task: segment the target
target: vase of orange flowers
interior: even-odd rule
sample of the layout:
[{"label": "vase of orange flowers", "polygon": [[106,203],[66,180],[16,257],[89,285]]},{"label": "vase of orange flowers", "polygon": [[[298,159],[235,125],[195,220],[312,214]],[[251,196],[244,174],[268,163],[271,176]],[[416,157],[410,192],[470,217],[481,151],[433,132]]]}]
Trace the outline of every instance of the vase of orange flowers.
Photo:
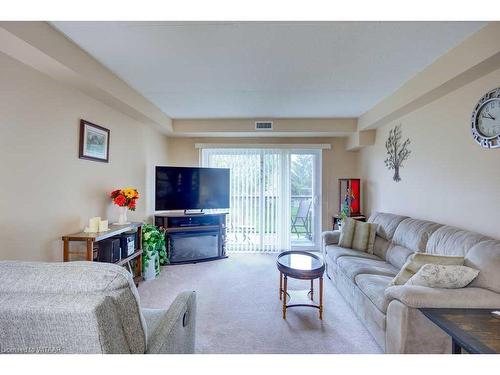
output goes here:
[{"label": "vase of orange flowers", "polygon": [[130,224],[127,220],[127,214],[128,210],[135,211],[136,203],[139,198],[139,194],[137,190],[133,188],[125,188],[123,189],[118,189],[111,192],[110,196],[113,202],[119,209],[119,218],[116,224],[121,225]]}]

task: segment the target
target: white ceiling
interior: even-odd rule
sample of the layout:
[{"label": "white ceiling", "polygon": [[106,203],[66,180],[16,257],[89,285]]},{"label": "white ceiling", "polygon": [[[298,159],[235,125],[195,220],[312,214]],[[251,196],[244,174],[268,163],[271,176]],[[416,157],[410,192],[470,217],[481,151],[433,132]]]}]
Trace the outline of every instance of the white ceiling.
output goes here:
[{"label": "white ceiling", "polygon": [[325,117],[358,117],[461,41],[485,25],[483,22],[52,22],[54,26],[147,98],[172,118]]}]

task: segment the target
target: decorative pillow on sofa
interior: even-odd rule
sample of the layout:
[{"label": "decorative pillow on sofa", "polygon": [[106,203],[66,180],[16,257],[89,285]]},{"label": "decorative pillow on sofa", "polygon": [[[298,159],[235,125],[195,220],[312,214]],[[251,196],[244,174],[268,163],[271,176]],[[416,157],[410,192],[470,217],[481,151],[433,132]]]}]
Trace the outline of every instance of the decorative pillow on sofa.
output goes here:
[{"label": "decorative pillow on sofa", "polygon": [[341,247],[347,248],[351,248],[356,224],[356,221],[352,219],[348,218],[347,218],[343,221],[342,225],[338,245]]},{"label": "decorative pillow on sofa", "polygon": [[427,264],[452,265],[460,265],[460,266],[464,264],[464,257],[434,255],[422,253],[414,253],[409,257],[399,272],[392,281],[390,285],[403,285],[414,275],[419,271],[421,267]]},{"label": "decorative pillow on sofa", "polygon": [[344,223],[343,223],[339,241],[339,246],[369,253],[369,254],[373,254],[373,250],[377,228],[377,224],[357,221],[350,218],[346,218]]},{"label": "decorative pillow on sofa", "polygon": [[473,281],[479,273],[479,271],[469,267],[458,265],[425,264],[420,270],[407,281],[405,285],[416,285],[434,288],[443,288],[454,289],[463,288]]}]

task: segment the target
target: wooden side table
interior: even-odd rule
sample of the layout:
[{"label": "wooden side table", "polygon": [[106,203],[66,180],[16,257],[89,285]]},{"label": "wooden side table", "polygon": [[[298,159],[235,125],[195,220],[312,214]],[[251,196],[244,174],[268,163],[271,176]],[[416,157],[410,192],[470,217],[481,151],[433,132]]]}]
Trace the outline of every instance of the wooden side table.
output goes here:
[{"label": "wooden side table", "polygon": [[137,247],[133,254],[114,263],[121,266],[127,266],[132,273],[130,262],[134,259],[136,264],[134,281],[137,285],[140,280],[142,273],[142,255],[143,251],[142,246],[142,223],[137,222],[124,225],[112,225],[109,231],[104,232],[92,233],[81,232],[69,235],[62,236],[63,244],[63,261],[66,262],[71,261],[71,255],[82,255],[82,251],[71,251],[70,246],[71,242],[86,242],[85,260],[90,261],[97,261],[97,254],[99,250],[99,241],[130,231],[137,231]]}]

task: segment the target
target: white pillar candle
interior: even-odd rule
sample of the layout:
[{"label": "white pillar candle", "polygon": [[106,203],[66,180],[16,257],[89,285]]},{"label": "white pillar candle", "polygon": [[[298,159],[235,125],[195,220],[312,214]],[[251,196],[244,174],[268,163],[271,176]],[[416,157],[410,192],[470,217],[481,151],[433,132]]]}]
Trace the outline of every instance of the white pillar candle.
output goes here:
[{"label": "white pillar candle", "polygon": [[103,232],[108,230],[108,220],[100,220],[99,225],[99,232]]},{"label": "white pillar candle", "polygon": [[99,227],[100,219],[102,218],[98,217],[94,217],[89,220],[89,228],[90,232],[94,233],[99,231]]}]

